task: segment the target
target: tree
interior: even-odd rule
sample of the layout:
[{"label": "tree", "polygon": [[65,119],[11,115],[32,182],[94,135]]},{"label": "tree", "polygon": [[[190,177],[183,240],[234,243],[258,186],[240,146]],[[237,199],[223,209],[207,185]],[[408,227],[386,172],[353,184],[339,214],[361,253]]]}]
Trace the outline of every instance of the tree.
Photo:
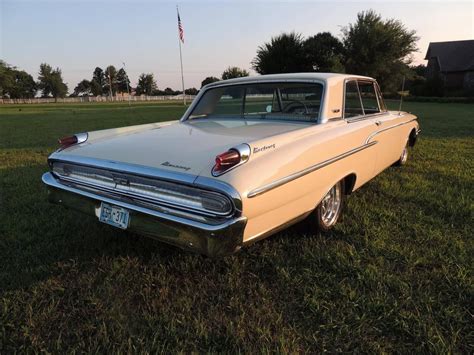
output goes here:
[{"label": "tree", "polygon": [[356,22],[343,28],[343,39],[346,55],[346,71],[351,73],[376,77],[384,91],[396,91],[400,87],[403,75],[407,74],[409,70],[408,66],[411,62],[410,54],[417,50],[416,43],[418,39],[414,30],[407,30],[403,24],[399,21],[394,19],[383,20],[380,15],[372,10],[358,14]]},{"label": "tree", "polygon": [[91,93],[91,83],[92,82],[85,79],[80,82],[77,85],[74,90],[74,96],[89,96]]},{"label": "tree", "polygon": [[3,61],[0,60],[0,97],[5,96],[13,99],[24,98],[33,98],[36,94],[37,90],[37,86],[32,76],[24,71],[18,70],[14,67],[10,66]]},{"label": "tree", "polygon": [[64,97],[67,93],[67,85],[63,82],[61,70],[57,68],[53,70],[49,64],[43,63],[40,65],[40,69],[38,79],[38,87],[42,92],[42,96],[45,97],[52,96],[56,99],[59,97]]},{"label": "tree", "polygon": [[2,60],[0,60],[0,97],[7,96],[10,90],[13,85],[14,81],[12,68]]},{"label": "tree", "polygon": [[204,86],[214,82],[220,81],[221,80],[215,77],[211,76],[210,77],[206,77],[202,82],[201,85],[201,89]]},{"label": "tree", "polygon": [[93,76],[91,82],[91,91],[94,96],[99,96],[103,94],[104,93],[105,81],[105,76],[103,71],[100,67],[96,67],[93,73]]},{"label": "tree", "polygon": [[176,91],[168,87],[163,91],[163,94],[168,96],[172,96],[177,95],[182,93],[180,91]]},{"label": "tree", "polygon": [[141,95],[143,94],[148,95],[152,95],[155,90],[157,89],[157,85],[155,80],[153,74],[148,74],[142,73],[139,77],[137,86],[136,91],[137,95]]},{"label": "tree", "polygon": [[48,97],[52,92],[52,72],[53,70],[51,66],[45,63],[40,64],[40,68],[38,80],[38,87],[41,91],[43,97]]},{"label": "tree", "polygon": [[116,68],[112,65],[110,65],[105,69],[104,73],[105,77],[104,86],[104,93],[107,94],[114,96],[116,95],[118,85],[117,84],[117,72]]},{"label": "tree", "polygon": [[245,77],[249,76],[249,72],[247,70],[236,67],[231,67],[229,66],[222,74],[222,80],[225,80],[234,78]]},{"label": "tree", "polygon": [[118,92],[129,92],[130,85],[130,81],[126,72],[124,68],[122,68],[118,71],[116,79],[117,87]]},{"label": "tree", "polygon": [[185,94],[188,95],[197,95],[197,94],[199,90],[197,90],[197,89],[193,87],[194,88],[189,88],[185,90]]},{"label": "tree", "polygon": [[68,89],[67,85],[64,83],[61,70],[57,67],[52,73],[52,93],[51,91],[52,96],[56,99],[59,97],[62,98],[66,96]]},{"label": "tree", "polygon": [[14,99],[17,98],[34,98],[36,94],[37,90],[37,86],[32,76],[24,71],[17,70],[13,70],[13,84],[8,93],[9,97]]},{"label": "tree", "polygon": [[322,32],[306,39],[303,44],[308,68],[311,68],[312,71],[323,72],[344,72],[344,47],[341,41],[328,32]]},{"label": "tree", "polygon": [[310,70],[306,62],[302,36],[294,32],[289,33],[284,33],[278,36],[271,38],[271,41],[258,47],[257,54],[251,63],[254,70],[261,74],[284,73],[301,72]]}]

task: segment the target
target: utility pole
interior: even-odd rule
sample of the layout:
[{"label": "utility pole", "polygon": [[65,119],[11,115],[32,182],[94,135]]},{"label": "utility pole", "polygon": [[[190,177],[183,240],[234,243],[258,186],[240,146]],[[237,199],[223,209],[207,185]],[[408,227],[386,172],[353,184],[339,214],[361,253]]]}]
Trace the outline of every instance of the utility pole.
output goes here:
[{"label": "utility pole", "polygon": [[110,65],[108,68],[109,85],[109,95],[112,102],[112,85],[111,78],[110,69]]}]

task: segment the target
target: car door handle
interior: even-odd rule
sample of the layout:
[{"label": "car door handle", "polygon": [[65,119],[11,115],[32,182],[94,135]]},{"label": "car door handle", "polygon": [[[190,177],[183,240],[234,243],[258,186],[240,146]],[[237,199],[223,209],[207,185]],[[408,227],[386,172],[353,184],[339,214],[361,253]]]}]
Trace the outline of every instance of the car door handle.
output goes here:
[{"label": "car door handle", "polygon": [[379,126],[383,123],[381,121],[377,120],[376,119],[375,123],[378,127]]}]

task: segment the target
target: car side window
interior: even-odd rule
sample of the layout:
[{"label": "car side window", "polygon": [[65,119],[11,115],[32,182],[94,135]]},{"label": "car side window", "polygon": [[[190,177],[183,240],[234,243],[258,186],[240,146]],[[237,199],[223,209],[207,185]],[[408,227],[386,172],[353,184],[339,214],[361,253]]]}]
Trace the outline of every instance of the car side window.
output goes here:
[{"label": "car side window", "polygon": [[369,81],[359,81],[358,84],[360,94],[363,106],[364,114],[368,115],[369,114],[374,114],[380,112],[377,96],[375,88],[374,83]]},{"label": "car side window", "polygon": [[387,111],[387,109],[385,105],[381,91],[379,86],[376,82],[375,84],[376,92],[378,99],[381,112],[382,111]]},{"label": "car side window", "polygon": [[346,84],[345,96],[344,115],[345,118],[349,118],[359,116],[364,114],[361,103],[357,82],[355,81],[348,81]]}]

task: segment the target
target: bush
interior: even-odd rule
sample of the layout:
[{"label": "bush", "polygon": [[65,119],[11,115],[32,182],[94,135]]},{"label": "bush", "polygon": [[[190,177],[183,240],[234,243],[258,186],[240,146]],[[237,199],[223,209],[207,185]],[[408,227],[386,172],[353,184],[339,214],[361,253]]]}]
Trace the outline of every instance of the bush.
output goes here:
[{"label": "bush", "polygon": [[407,96],[409,97],[404,97],[404,101],[421,102],[445,103],[463,103],[470,104],[474,103],[474,97],[440,97],[418,96]]}]

